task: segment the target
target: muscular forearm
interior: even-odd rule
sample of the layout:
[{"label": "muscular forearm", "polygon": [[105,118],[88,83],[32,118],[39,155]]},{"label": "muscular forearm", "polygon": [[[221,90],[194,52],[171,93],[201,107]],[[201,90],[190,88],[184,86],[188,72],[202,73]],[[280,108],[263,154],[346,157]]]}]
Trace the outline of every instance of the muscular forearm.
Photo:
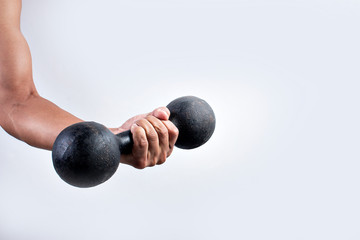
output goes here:
[{"label": "muscular forearm", "polygon": [[13,136],[29,144],[29,145],[45,149],[51,149],[58,134],[66,127],[74,123],[83,121],[60,108],[51,102],[43,98],[37,94],[32,94],[21,100],[11,101],[1,104],[2,106],[0,114],[0,121],[3,129]]}]

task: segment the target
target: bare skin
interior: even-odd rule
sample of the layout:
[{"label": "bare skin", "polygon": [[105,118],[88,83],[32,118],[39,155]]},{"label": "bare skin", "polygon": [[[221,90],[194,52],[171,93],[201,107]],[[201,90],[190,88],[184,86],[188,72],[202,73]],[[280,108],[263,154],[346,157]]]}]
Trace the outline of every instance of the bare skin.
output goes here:
[{"label": "bare skin", "polygon": [[[75,123],[83,121],[44,98],[39,95],[34,84],[32,70],[32,63],[30,49],[20,29],[21,0],[0,0],[0,124],[3,129],[11,135],[27,143],[32,146],[44,149],[51,150],[54,142],[59,133],[68,126]],[[115,134],[119,133],[126,130],[131,130],[134,141],[133,154],[121,156],[121,162],[140,169],[158,164],[162,164],[171,153],[178,136],[178,129],[169,121],[170,111],[165,107],[160,107],[149,113],[136,116],[128,120],[120,128],[108,128]]]}]

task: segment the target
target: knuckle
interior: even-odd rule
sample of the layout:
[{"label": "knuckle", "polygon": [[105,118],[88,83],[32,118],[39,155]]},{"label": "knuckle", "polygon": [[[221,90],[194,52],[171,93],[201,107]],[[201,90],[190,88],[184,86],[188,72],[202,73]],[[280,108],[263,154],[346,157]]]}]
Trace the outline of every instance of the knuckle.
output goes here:
[{"label": "knuckle", "polygon": [[157,133],[158,134],[160,135],[164,135],[168,134],[168,130],[162,122],[158,119],[152,116],[148,116],[149,120],[149,122],[150,122]]},{"label": "knuckle", "polygon": [[156,131],[150,131],[147,133],[147,137],[149,141],[156,141],[158,138],[158,133],[157,135]]},{"label": "knuckle", "polygon": [[142,126],[147,123],[145,122],[148,120],[146,120],[142,118],[142,119],[137,120],[136,123],[137,125]]},{"label": "knuckle", "polygon": [[145,118],[145,120],[149,122],[149,123],[153,125],[153,123],[159,121],[159,119],[154,116],[150,115]]},{"label": "knuckle", "polygon": [[[149,115],[145,117],[146,120],[150,121],[156,119],[158,119],[152,115]],[[156,110],[155,109],[155,111],[156,111]]]},{"label": "knuckle", "polygon": [[158,130],[158,133],[162,136],[166,136],[168,133],[168,131],[166,127],[164,126],[160,126],[162,127],[158,127],[157,132]]},{"label": "knuckle", "polygon": [[133,133],[134,135],[139,137],[144,136],[145,136],[145,129],[140,126],[138,126],[134,128]]},{"label": "knuckle", "polygon": [[143,137],[139,139],[138,144],[137,144],[139,148],[144,149],[148,147],[148,142],[146,138],[144,137]]}]

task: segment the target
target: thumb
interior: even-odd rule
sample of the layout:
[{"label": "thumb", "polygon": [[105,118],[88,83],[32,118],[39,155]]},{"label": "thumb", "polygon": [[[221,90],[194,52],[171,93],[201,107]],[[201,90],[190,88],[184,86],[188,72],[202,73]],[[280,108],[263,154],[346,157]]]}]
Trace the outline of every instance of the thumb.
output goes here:
[{"label": "thumb", "polygon": [[164,107],[161,107],[156,109],[149,115],[151,115],[161,120],[164,120],[165,121],[169,119],[170,115],[170,110],[168,108]]}]

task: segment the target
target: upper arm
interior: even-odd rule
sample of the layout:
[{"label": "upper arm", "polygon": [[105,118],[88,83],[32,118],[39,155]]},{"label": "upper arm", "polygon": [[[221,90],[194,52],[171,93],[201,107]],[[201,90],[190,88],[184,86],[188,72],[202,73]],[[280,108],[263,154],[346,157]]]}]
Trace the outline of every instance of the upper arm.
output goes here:
[{"label": "upper arm", "polygon": [[20,24],[21,4],[21,0],[0,0],[0,28],[11,27],[13,27],[20,28]]},{"label": "upper arm", "polygon": [[26,94],[34,92],[35,89],[32,78],[32,66],[30,50],[26,41],[20,30],[20,26],[21,0],[0,0],[0,88],[1,94],[0,98],[4,96],[4,93],[17,93]]}]

